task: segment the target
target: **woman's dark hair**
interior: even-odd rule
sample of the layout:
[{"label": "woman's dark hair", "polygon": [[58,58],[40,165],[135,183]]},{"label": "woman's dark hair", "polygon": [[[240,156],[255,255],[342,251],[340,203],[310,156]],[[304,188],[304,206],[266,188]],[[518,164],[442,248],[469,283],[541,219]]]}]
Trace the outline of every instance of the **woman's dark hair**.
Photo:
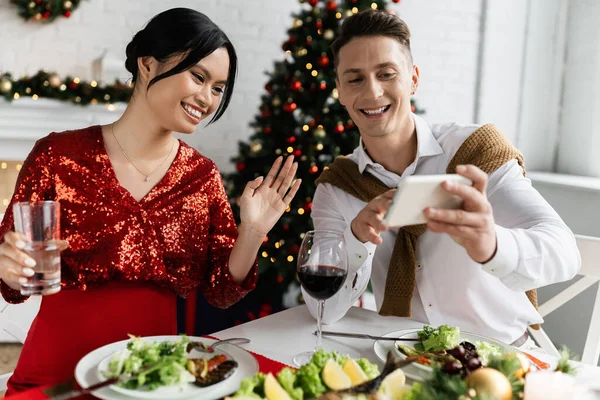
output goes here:
[{"label": "woman's dark hair", "polygon": [[218,120],[229,105],[233,91],[237,68],[237,55],[231,42],[224,32],[204,14],[188,8],[173,8],[157,15],[151,19],[144,29],[138,32],[127,46],[125,67],[133,76],[133,84],[136,80],[138,75],[138,57],[153,56],[158,62],[165,62],[173,56],[180,55],[186,57],[172,69],[157,76],[148,83],[147,89],[160,80],[179,73],[189,69],[219,48],[225,48],[228,53],[230,62],[227,80],[222,100],[215,114],[209,124]]}]

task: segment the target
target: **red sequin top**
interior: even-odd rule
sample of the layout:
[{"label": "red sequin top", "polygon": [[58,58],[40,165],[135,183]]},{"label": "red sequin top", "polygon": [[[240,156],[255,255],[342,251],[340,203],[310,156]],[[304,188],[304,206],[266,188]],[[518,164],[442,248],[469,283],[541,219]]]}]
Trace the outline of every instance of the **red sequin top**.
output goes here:
[{"label": "red sequin top", "polygon": [[[0,227],[0,244],[6,232],[13,229],[12,203],[20,201],[59,200],[61,207],[61,235],[71,246],[61,254],[62,270],[62,289],[86,290],[109,281],[150,281],[184,297],[199,285],[208,302],[223,309],[238,301],[256,286],[257,262],[240,286],[231,279],[228,265],[229,257],[237,235],[237,228],[219,172],[213,162],[182,142],[171,166],[161,181],[139,202],[119,183],[104,146],[101,127],[94,126],[86,129],[51,134],[39,140],[25,161],[19,175],[14,195]],[[7,302],[18,303],[27,299],[1,282],[1,293]]]}]

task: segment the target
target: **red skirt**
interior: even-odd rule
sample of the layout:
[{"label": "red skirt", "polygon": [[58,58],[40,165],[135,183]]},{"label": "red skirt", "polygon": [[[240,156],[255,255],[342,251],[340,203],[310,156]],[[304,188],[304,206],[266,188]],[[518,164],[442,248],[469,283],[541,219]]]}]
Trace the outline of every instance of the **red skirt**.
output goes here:
[{"label": "red skirt", "polygon": [[64,290],[54,295],[44,297],[38,314],[31,325],[15,370],[8,382],[6,396],[35,387],[58,384],[67,380],[73,376],[76,365],[80,359],[90,352],[104,345],[127,339],[129,333],[138,336],[176,335],[176,295],[168,290],[149,283],[137,283],[119,282],[86,291],[74,290]]}]

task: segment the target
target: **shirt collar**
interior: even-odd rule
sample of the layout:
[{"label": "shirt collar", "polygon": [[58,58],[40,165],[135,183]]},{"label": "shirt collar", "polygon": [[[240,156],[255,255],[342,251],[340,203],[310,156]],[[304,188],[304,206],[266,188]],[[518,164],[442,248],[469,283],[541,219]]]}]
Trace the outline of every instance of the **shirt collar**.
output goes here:
[{"label": "shirt collar", "polygon": [[[433,134],[429,125],[424,119],[414,114],[413,115],[417,137],[417,154],[415,164],[422,157],[433,156],[441,154],[444,152],[442,148]],[[361,136],[359,146],[354,150],[355,154],[358,158],[358,165],[360,173],[362,174],[367,166],[376,164],[367,153]]]}]

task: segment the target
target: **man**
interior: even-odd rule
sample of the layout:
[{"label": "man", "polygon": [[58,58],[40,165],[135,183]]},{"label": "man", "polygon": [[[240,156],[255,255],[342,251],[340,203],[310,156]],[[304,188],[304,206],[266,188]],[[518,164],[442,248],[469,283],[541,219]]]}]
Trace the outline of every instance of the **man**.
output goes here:
[{"label": "man", "polygon": [[[349,262],[348,276],[341,290],[325,304],[324,323],[332,323],[340,319],[365,290],[370,278],[380,314],[409,317],[435,326],[447,324],[519,346],[532,343],[526,332],[527,327],[543,321],[536,309],[535,288],[570,279],[578,272],[581,260],[573,234],[527,179],[521,155],[493,125],[429,124],[411,112],[410,98],[419,86],[419,68],[412,63],[409,28],[400,18],[381,11],[368,10],[347,18],[332,48],[335,60],[339,98],[361,133],[361,143],[350,156],[338,158],[321,176],[313,199],[312,216],[315,229],[336,230],[345,237]],[[444,184],[442,188],[463,198],[462,210],[424,209],[428,224],[389,230],[382,221],[398,183],[408,175],[456,173],[472,180],[473,186]],[[303,291],[305,300],[312,314],[316,316],[317,302]]]}]

